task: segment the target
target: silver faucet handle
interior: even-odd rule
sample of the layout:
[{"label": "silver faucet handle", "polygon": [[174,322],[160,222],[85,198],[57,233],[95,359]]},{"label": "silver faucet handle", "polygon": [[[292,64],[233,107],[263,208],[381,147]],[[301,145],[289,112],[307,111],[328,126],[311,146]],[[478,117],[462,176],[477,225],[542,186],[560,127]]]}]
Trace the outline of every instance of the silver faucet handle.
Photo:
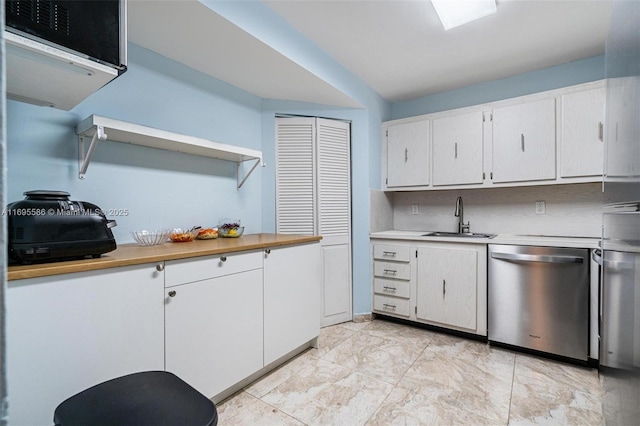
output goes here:
[{"label": "silver faucet handle", "polygon": [[461,228],[461,232],[464,233],[470,233],[470,222],[469,220],[466,224],[462,223]]}]

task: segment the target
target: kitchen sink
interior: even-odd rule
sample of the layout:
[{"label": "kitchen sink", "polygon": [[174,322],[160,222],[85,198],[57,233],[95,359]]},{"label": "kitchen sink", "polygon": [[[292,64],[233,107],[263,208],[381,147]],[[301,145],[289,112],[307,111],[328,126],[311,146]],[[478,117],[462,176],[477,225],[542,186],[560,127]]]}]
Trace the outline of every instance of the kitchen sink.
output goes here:
[{"label": "kitchen sink", "polygon": [[494,234],[476,233],[471,232],[467,233],[450,232],[435,231],[431,232],[427,232],[421,236],[438,237],[452,237],[473,238],[493,238],[497,235]]}]

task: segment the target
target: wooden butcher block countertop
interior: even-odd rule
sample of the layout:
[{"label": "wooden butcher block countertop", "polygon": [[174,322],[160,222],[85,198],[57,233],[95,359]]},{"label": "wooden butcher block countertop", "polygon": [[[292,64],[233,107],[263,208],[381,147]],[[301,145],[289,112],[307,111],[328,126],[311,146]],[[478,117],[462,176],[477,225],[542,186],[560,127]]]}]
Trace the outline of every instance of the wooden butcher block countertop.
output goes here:
[{"label": "wooden butcher block countertop", "polygon": [[92,259],[73,260],[49,263],[26,265],[16,265],[8,267],[8,280],[16,280],[71,273],[97,270],[148,263],[244,251],[254,250],[313,242],[321,240],[319,236],[272,234],[250,234],[235,238],[221,238],[210,240],[199,240],[183,243],[173,243],[169,242],[162,245],[147,247],[140,246],[136,244],[125,244],[120,246],[114,251],[103,254],[100,258]]}]

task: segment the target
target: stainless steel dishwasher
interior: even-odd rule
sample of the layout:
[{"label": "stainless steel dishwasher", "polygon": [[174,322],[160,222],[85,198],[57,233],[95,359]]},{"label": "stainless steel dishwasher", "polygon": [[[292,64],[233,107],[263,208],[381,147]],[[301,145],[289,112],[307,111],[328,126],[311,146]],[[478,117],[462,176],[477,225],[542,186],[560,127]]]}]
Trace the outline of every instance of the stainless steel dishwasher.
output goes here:
[{"label": "stainless steel dishwasher", "polygon": [[491,341],[553,354],[584,361],[588,360],[589,322],[589,249],[502,245],[490,244],[489,249],[488,272],[488,339]]}]

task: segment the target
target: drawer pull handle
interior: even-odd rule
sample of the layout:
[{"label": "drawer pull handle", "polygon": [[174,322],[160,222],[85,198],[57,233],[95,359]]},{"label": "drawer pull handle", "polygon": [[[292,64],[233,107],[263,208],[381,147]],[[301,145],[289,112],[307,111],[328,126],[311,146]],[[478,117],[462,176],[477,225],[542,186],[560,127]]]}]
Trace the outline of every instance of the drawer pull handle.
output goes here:
[{"label": "drawer pull handle", "polygon": [[383,251],[383,255],[386,256],[394,256],[394,257],[396,256],[396,252],[387,251]]},{"label": "drawer pull handle", "polygon": [[176,291],[172,291],[174,290],[170,291],[169,291],[168,295],[170,296],[168,297],[175,297],[176,295]]},{"label": "drawer pull handle", "polygon": [[443,280],[443,297],[445,296],[446,292],[446,280]]},{"label": "drawer pull handle", "polygon": [[396,309],[396,305],[386,304],[387,303],[383,304],[383,308],[388,309],[396,310],[394,309]]},{"label": "drawer pull handle", "polygon": [[221,256],[220,259],[221,262],[225,262],[227,261],[227,257],[225,256]]},{"label": "drawer pull handle", "polygon": [[156,269],[158,272],[162,272],[163,271],[165,267],[163,263],[160,263],[156,265]]},{"label": "drawer pull handle", "polygon": [[384,269],[384,273],[386,274],[390,274],[394,275],[398,272],[396,270]]},{"label": "drawer pull handle", "polygon": [[266,248],[268,249],[265,249],[265,252],[267,255],[271,253],[271,252],[270,248]]},{"label": "drawer pull handle", "polygon": [[386,291],[391,291],[395,292],[396,290],[396,288],[395,287],[385,286],[382,288]]}]

